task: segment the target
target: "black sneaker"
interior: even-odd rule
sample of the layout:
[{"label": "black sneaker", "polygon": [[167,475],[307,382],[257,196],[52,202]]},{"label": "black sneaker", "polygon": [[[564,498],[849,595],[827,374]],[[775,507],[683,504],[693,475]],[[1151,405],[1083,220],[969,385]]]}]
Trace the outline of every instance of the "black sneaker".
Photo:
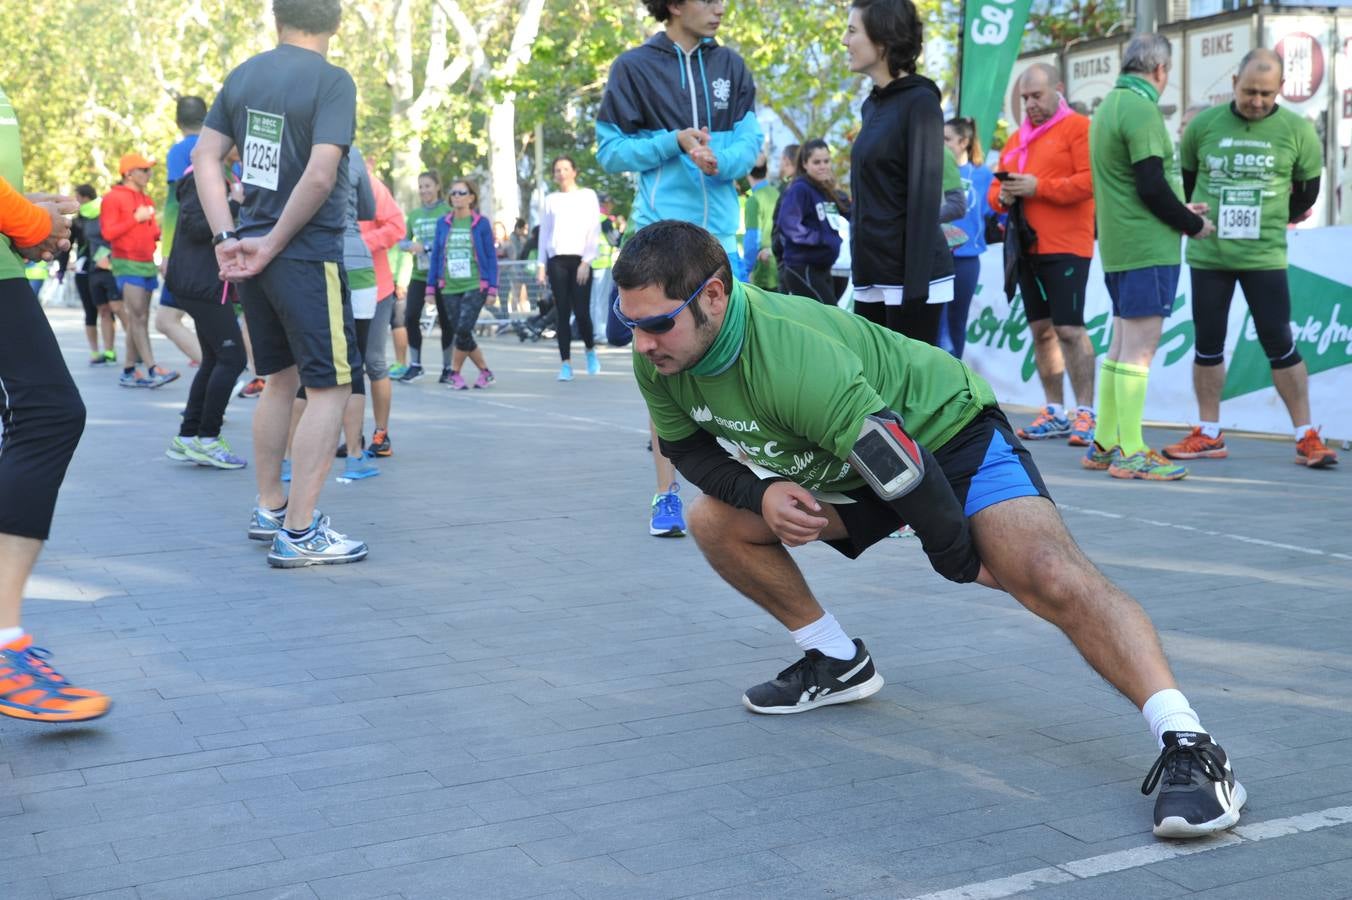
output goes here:
[{"label": "black sneaker", "polygon": [[853,659],[845,661],[828,657],[817,650],[808,650],[801,660],[778,674],[776,678],[748,689],[742,699],[747,709],[760,714],[786,714],[802,712],[821,706],[849,702],[866,698],[878,692],[884,686],[884,679],[878,674],[862,641],[855,638],[856,653]]},{"label": "black sneaker", "polygon": [[1154,811],[1154,835],[1167,838],[1193,838],[1205,836],[1231,828],[1239,821],[1240,811],[1246,800],[1246,790],[1235,780],[1226,752],[1205,733],[1168,731],[1163,736],[1165,747],[1147,775],[1141,787],[1142,793],[1147,795],[1160,785]]},{"label": "black sneaker", "polygon": [[449,367],[444,367],[441,375],[438,380],[439,384],[447,385],[452,383],[452,369]]},{"label": "black sneaker", "polygon": [[[349,456],[345,441],[344,441],[336,447],[335,457],[338,458],[345,459]],[[365,451],[366,445],[364,434],[360,435],[360,442],[362,450]]]},{"label": "black sneaker", "polygon": [[407,370],[398,380],[403,383],[410,383],[417,380],[423,376],[425,372],[422,366],[417,364],[409,365]]}]

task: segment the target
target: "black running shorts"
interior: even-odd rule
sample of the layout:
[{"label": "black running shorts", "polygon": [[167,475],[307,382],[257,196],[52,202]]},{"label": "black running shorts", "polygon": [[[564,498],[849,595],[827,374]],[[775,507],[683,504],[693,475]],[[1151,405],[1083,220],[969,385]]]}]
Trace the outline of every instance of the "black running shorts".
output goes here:
[{"label": "black running shorts", "polygon": [[277,258],[258,276],[240,284],[239,290],[253,347],[256,375],[267,376],[296,365],[302,386],[320,388],[350,384],[361,359],[357,343],[345,270],[338,262]]},{"label": "black running shorts", "polygon": [[1018,282],[1026,313],[1029,322],[1051,319],[1054,325],[1069,326],[1083,326],[1087,286],[1091,259],[1068,254],[1047,254],[1021,258],[1018,264]]}]

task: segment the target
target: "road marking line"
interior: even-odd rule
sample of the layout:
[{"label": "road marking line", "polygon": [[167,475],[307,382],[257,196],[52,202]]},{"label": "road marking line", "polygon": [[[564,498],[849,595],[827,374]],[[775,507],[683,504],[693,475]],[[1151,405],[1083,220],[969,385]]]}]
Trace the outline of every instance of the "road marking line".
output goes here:
[{"label": "road marking line", "polygon": [[1131,516],[1065,504],[1058,504],[1059,508],[1071,512],[1098,517],[1132,521],[1157,527],[1163,527],[1192,532],[1202,535],[1219,537],[1240,542],[1316,556],[1321,556],[1352,561],[1352,555],[1348,554],[1292,545],[1249,536],[1211,530],[1189,525]]},{"label": "road marking line", "polygon": [[1000,878],[960,886],[911,898],[911,900],[999,900],[1046,885],[1061,884],[1140,867],[1195,854],[1343,825],[1352,824],[1352,806],[1342,806],[1234,827],[1228,832],[1210,839],[1188,842],[1160,842],[1018,873]]}]

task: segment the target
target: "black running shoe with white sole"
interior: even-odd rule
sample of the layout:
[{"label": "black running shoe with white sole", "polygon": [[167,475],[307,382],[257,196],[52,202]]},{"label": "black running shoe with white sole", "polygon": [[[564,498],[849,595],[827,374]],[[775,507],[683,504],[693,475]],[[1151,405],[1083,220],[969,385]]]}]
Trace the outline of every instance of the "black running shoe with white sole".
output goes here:
[{"label": "black running shoe with white sole", "polygon": [[884,685],[883,677],[878,674],[862,641],[855,638],[856,655],[848,661],[828,657],[816,649],[807,651],[802,659],[778,674],[776,678],[748,689],[742,698],[745,706],[753,712],[764,714],[787,714],[803,712],[817,707],[860,700],[877,693]]},{"label": "black running shoe with white sole", "polygon": [[1237,824],[1246,798],[1245,788],[1236,781],[1225,751],[1205,733],[1168,731],[1163,736],[1165,747],[1147,775],[1141,787],[1142,793],[1148,795],[1158,784],[1159,790],[1154,811],[1154,835],[1167,838],[1194,838],[1207,836],[1230,828]]}]

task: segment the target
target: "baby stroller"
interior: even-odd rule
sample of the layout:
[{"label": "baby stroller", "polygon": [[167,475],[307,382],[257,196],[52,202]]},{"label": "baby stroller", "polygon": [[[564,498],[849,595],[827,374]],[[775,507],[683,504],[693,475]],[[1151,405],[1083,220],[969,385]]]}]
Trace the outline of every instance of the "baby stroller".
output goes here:
[{"label": "baby stroller", "polygon": [[526,341],[537,342],[542,338],[551,339],[556,335],[557,310],[551,296],[547,293],[539,298],[537,314],[525,319],[516,319],[512,321],[511,326],[522,343]]}]

